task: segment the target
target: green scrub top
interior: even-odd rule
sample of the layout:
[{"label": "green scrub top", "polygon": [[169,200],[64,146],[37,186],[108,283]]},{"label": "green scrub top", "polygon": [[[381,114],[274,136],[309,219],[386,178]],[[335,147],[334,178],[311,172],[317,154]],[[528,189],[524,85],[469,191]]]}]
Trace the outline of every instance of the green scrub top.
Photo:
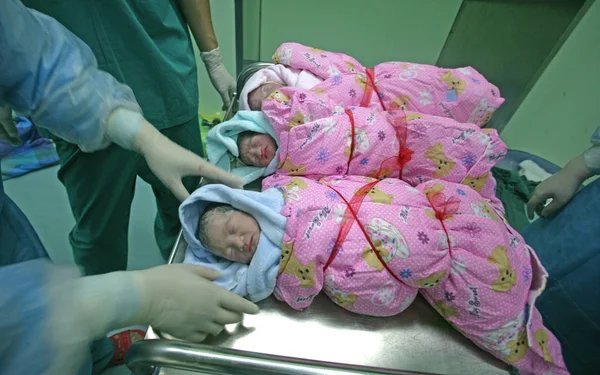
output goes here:
[{"label": "green scrub top", "polygon": [[115,78],[131,87],[147,119],[161,130],[187,122],[198,114],[198,92],[195,56],[187,26],[177,1],[173,0],[22,0],[25,5],[55,18],[86,43],[93,51],[98,61],[99,68],[112,74]]}]

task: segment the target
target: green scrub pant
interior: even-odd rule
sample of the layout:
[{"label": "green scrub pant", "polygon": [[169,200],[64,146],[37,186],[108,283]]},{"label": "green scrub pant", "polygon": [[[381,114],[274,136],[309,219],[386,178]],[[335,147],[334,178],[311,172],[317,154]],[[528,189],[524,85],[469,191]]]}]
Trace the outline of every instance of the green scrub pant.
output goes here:
[{"label": "green scrub pant", "polygon": [[[76,223],[69,236],[75,262],[81,267],[86,275],[100,274],[127,269],[128,255],[128,232],[131,206],[134,194],[137,175],[151,185],[156,199],[157,211],[154,226],[155,237],[163,258],[167,260],[180,229],[178,209],[180,203],[150,170],[142,156],[114,145],[106,149],[93,153],[83,153],[77,146],[54,137],[61,162],[58,177],[66,189]],[[191,120],[181,125],[161,130],[163,134],[176,143],[203,157],[198,115]],[[199,182],[198,177],[185,177],[182,182],[189,191],[193,191]]]}]

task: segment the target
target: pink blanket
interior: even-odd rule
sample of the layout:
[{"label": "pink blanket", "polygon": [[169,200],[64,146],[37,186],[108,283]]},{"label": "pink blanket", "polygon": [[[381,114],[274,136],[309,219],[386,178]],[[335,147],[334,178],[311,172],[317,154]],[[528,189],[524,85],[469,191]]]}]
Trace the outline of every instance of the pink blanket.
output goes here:
[{"label": "pink blanket", "polygon": [[506,154],[506,147],[494,129],[481,129],[473,124],[462,124],[452,119],[403,111],[383,112],[372,108],[352,107],[346,109],[338,105],[325,94],[320,95],[303,89],[287,87],[276,91],[263,104],[263,111],[279,137],[280,147],[277,156],[280,162],[280,173],[310,176],[314,178],[331,175],[358,175],[378,178],[398,177],[414,186],[420,183],[436,178],[468,185],[480,193],[483,197],[498,202],[495,196],[496,183],[489,170]]},{"label": "pink blanket", "polygon": [[283,43],[276,51],[273,57],[275,63],[310,72],[324,81],[311,89],[316,92],[325,92],[335,101],[342,102],[349,106],[359,106],[387,110],[400,108],[421,113],[452,118],[460,122],[472,123],[482,126],[489,121],[493,113],[504,101],[497,87],[487,81],[484,76],[471,67],[452,69],[439,68],[434,66],[404,62],[388,62],[377,65],[373,68],[364,67],[356,60],[348,55],[321,50],[294,43]]},{"label": "pink blanket", "polygon": [[294,176],[274,175],[264,180],[263,188],[278,187],[285,196],[285,204],[281,212],[287,218],[280,269],[274,296],[296,309],[303,309],[309,306],[316,295],[322,290],[337,304],[356,313],[377,316],[387,316],[399,313],[409,306],[419,290],[434,308],[459,330],[479,346],[525,373],[567,374],[558,341],[545,327],[533,303],[544,287],[546,274],[532,250],[526,246],[521,236],[504,222],[500,214],[474,190],[459,184],[435,180],[413,187],[398,179],[377,180],[366,177],[328,177],[318,181]]}]

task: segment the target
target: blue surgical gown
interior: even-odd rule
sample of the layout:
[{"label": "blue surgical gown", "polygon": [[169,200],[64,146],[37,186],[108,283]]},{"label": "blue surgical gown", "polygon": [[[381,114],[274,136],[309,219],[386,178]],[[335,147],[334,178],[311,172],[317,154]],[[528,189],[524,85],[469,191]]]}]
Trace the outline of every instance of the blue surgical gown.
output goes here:
[{"label": "blue surgical gown", "polygon": [[[140,111],[132,91],[109,75],[98,70],[95,58],[87,46],[55,20],[25,7],[17,0],[3,0],[0,11],[0,105],[9,105],[18,113],[32,118],[35,123],[87,151],[92,151],[108,146],[103,127],[112,111],[120,107]],[[0,374],[41,374],[46,372],[59,355],[64,355],[66,348],[61,347],[70,333],[68,327],[64,327],[64,336],[49,333],[54,324],[52,311],[56,307],[50,291],[56,280],[73,278],[73,270],[68,271],[49,262],[43,246],[26,217],[6,195],[0,181],[0,337]]]}]

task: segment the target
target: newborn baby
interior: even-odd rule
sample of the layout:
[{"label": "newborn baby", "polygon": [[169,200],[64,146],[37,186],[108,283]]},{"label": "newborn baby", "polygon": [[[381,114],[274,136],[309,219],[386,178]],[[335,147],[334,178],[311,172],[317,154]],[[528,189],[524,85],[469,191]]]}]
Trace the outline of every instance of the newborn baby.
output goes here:
[{"label": "newborn baby", "polygon": [[248,94],[248,103],[250,110],[261,110],[262,104],[265,99],[272,93],[282,87],[284,85],[275,82],[267,81],[259,86]]},{"label": "newborn baby", "polygon": [[262,101],[270,94],[281,87],[289,86],[310,89],[321,82],[323,80],[315,76],[307,70],[301,70],[288,67],[280,64],[276,64],[259,70],[250,77],[244,85],[240,93],[239,109],[244,111],[249,110],[261,110]]},{"label": "newborn baby", "polygon": [[222,203],[210,203],[206,207],[199,219],[198,226],[198,239],[215,255],[237,263],[249,264],[257,249],[260,236],[260,226],[254,217],[242,211],[235,209],[231,205]]},{"label": "newborn baby", "polygon": [[252,131],[246,131],[238,134],[237,144],[240,160],[245,164],[249,166],[262,167],[267,167],[274,158],[277,150],[277,145],[274,138],[269,135]]}]

